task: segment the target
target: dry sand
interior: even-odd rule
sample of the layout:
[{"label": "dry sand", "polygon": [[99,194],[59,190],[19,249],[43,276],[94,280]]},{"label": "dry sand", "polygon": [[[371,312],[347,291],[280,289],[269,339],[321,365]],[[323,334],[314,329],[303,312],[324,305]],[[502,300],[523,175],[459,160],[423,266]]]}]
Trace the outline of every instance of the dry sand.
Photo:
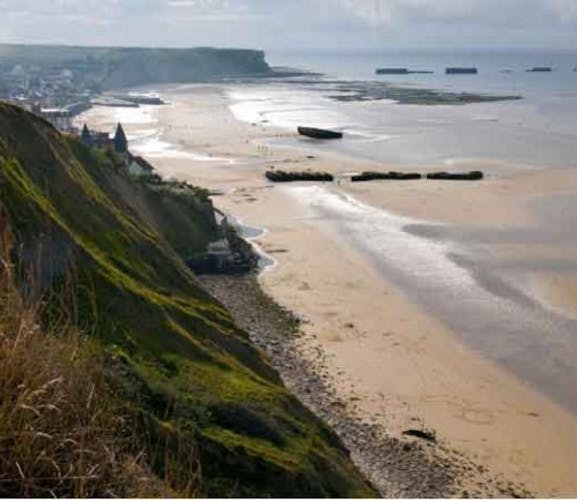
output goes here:
[{"label": "dry sand", "polygon": [[[258,242],[279,264],[261,274],[260,283],[277,301],[305,319],[304,332],[311,343],[320,345],[328,357],[332,375],[342,396],[361,409],[367,420],[384,424],[394,436],[409,428],[433,428],[442,442],[513,481],[519,481],[540,496],[577,496],[577,476],[572,463],[577,455],[577,418],[468,348],[447,327],[417,307],[375,271],[370,262],[324,221],[311,216],[290,192],[290,187],[271,186],[262,178],[267,165],[302,170],[308,167],[336,172],[362,171],[375,167],[341,158],[325,157],[308,158],[304,152],[263,147],[266,138],[287,135],[284,131],[237,122],[228,109],[228,100],[219,87],[188,86],[165,91],[173,105],[148,109],[158,123],[124,123],[129,135],[157,127],[162,131],[162,140],[177,145],[180,151],[166,151],[148,156],[163,175],[178,177],[223,193],[214,199],[216,205],[242,218],[246,224],[265,227],[268,231]],[[573,172],[536,170],[474,184],[410,183],[345,185],[331,189],[344,189],[363,202],[407,216],[439,222],[504,225],[526,222],[532,217],[526,206],[537,194],[577,191],[577,176]],[[541,276],[545,294],[567,309],[577,310],[577,287],[574,280]],[[83,116],[90,126],[102,130],[112,129],[115,121],[115,109],[95,108]],[[185,151],[235,161],[199,161],[185,155]]]}]

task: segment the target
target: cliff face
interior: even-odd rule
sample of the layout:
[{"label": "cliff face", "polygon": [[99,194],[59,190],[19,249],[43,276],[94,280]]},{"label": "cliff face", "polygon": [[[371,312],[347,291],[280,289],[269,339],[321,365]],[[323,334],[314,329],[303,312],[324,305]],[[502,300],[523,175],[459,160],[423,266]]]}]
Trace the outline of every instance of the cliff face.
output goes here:
[{"label": "cliff face", "polygon": [[265,53],[257,50],[204,48],[176,49],[83,47],[16,45],[0,45],[0,65],[10,68],[18,64],[38,66],[45,72],[63,69],[69,70],[81,80],[80,84],[89,87],[97,87],[103,90],[162,82],[181,83],[205,81],[230,76],[265,75],[272,71],[265,60]]},{"label": "cliff face", "polygon": [[[0,201],[8,212],[16,242],[13,256],[21,273],[22,293],[41,292],[45,302],[44,321],[49,322],[63,314],[63,308],[82,330],[94,336],[107,357],[119,394],[139,410],[151,436],[161,436],[166,444],[184,440],[195,441],[202,470],[202,496],[371,496],[375,493],[358,472],[335,434],[287,391],[261,351],[252,346],[246,333],[237,327],[224,307],[203,290],[183,263],[172,243],[177,243],[181,254],[203,248],[214,236],[215,228],[202,203],[193,203],[171,192],[162,193],[126,177],[104,156],[88,150],[75,139],[63,136],[44,121],[15,107],[0,103]],[[177,452],[163,455],[159,460],[179,460]],[[171,216],[183,210],[187,217]]]},{"label": "cliff face", "polygon": [[198,48],[199,49],[119,49],[106,55],[107,73],[102,83],[103,88],[108,89],[133,86],[146,83],[175,82],[181,83],[202,81],[229,76],[239,76],[255,74],[268,74],[270,70],[263,51],[223,49]]}]

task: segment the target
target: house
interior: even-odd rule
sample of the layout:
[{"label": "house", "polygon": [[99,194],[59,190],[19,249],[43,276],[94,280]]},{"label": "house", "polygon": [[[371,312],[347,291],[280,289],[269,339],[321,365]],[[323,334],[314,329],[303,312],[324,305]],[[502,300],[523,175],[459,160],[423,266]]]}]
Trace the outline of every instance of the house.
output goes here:
[{"label": "house", "polygon": [[41,116],[52,124],[56,128],[61,131],[65,131],[66,132],[72,130],[72,118],[70,112],[65,108],[42,108],[40,112],[40,116]]},{"label": "house", "polygon": [[146,176],[151,176],[154,172],[154,167],[142,157],[133,155],[128,153],[127,165],[128,173],[133,176],[137,177]]},{"label": "house", "polygon": [[114,146],[112,139],[110,139],[109,134],[101,132],[95,132],[91,131],[85,123],[81,133],[81,139],[84,144],[91,147],[112,151]]},{"label": "house", "polygon": [[140,156],[136,156],[130,153],[128,149],[128,142],[125,133],[121,124],[119,122],[114,137],[110,138],[109,134],[101,132],[92,132],[85,123],[83,127],[80,136],[83,143],[90,147],[101,149],[122,155],[122,166],[126,168],[129,174],[136,177],[151,176],[154,172],[154,168],[150,163]]}]

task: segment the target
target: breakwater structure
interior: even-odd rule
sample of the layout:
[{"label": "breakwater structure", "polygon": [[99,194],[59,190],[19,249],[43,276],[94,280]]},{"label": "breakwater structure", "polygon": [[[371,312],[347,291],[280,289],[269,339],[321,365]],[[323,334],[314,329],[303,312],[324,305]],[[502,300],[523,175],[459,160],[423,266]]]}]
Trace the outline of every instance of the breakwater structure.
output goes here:
[{"label": "breakwater structure", "polygon": [[343,133],[339,131],[330,130],[311,127],[307,127],[299,126],[297,129],[299,135],[309,137],[309,138],[325,140],[340,139],[343,137]]},{"label": "breakwater structure", "polygon": [[484,176],[483,172],[479,171],[469,171],[471,172],[459,173],[439,172],[435,172],[427,174],[426,178],[430,180],[457,180],[472,181],[483,180]]},{"label": "breakwater structure", "polygon": [[[480,171],[460,172],[432,172],[425,175],[417,172],[404,172],[392,171],[384,172],[367,171],[357,174],[338,175],[338,181],[365,182],[378,180],[397,181],[405,181],[426,179],[429,180],[462,181],[476,181],[484,179],[484,173]],[[300,172],[290,172],[279,170],[270,170],[265,173],[266,178],[272,182],[278,183],[289,182],[309,181],[318,182],[334,182],[335,176],[327,172],[306,171]]]},{"label": "breakwater structure", "polygon": [[351,176],[351,182],[360,182],[376,180],[418,180],[422,179],[422,174],[418,173],[411,173],[399,172],[391,171],[389,172],[363,172],[360,174]]},{"label": "breakwater structure", "polygon": [[290,172],[279,170],[270,170],[265,173],[266,178],[271,181],[276,183],[302,181],[309,181],[332,182],[334,181],[334,177],[332,174],[325,172],[308,171],[298,172]]},{"label": "breakwater structure", "polygon": [[445,71],[446,76],[447,75],[464,75],[468,74],[470,75],[474,74],[478,74],[479,70],[475,67],[448,67]]},{"label": "breakwater structure", "polygon": [[377,68],[374,72],[378,75],[399,75],[422,74],[433,74],[433,71],[425,70],[413,70],[406,68]]},{"label": "breakwater structure", "polygon": [[375,72],[376,74],[383,75],[404,75],[409,74],[409,72],[408,68],[377,68]]}]

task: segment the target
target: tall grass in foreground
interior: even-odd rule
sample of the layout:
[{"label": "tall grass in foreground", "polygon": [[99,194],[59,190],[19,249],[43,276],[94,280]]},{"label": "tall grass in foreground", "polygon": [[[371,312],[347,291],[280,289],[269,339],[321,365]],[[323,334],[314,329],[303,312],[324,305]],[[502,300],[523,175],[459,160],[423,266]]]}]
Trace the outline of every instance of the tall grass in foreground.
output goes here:
[{"label": "tall grass in foreground", "polygon": [[165,469],[154,475],[148,465],[160,453],[165,453],[156,442],[152,450],[145,445],[141,452],[135,424],[138,419],[113,393],[105,375],[103,355],[93,343],[70,326],[60,325],[57,332],[46,331],[38,325],[36,308],[23,303],[14,284],[9,257],[11,240],[6,220],[0,213],[0,497],[39,497],[186,496],[193,496],[192,481],[181,492]]}]

